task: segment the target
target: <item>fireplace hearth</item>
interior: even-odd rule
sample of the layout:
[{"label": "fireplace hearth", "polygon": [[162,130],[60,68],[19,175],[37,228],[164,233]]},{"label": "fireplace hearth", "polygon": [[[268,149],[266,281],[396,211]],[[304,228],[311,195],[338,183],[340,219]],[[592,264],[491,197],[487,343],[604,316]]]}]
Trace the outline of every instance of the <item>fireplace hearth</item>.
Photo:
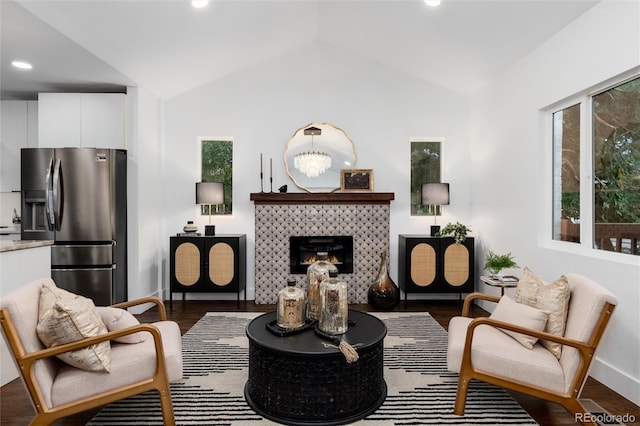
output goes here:
[{"label": "fireplace hearth", "polygon": [[353,273],[353,236],[292,236],[289,238],[290,254],[290,274],[305,274],[309,265],[317,260],[317,253],[326,252],[328,256],[328,260],[336,266],[340,274],[348,274]]}]

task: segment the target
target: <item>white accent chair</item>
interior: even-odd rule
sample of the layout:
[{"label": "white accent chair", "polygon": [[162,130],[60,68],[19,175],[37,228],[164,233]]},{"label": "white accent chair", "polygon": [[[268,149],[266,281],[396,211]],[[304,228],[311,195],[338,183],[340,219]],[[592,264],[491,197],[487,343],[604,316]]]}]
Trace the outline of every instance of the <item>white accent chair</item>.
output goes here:
[{"label": "white accent chair", "polygon": [[[175,425],[169,383],[182,378],[182,354],[180,329],[175,322],[166,321],[166,313],[162,300],[150,297],[122,303],[112,306],[122,308],[145,303],[155,303],[159,310],[160,321],[152,324],[140,324],[47,349],[41,342],[36,331],[38,316],[40,289],[44,283],[55,285],[49,277],[30,282],[0,299],[0,318],[3,334],[37,413],[29,424],[34,425],[48,425],[61,418],[151,390],[158,390],[165,425]],[[55,355],[110,339],[110,373],[99,373],[78,369],[59,360]],[[118,343],[112,339],[143,331],[148,337],[143,342],[134,344]]]},{"label": "white accent chair", "polygon": [[[617,297],[593,281],[577,274],[567,274],[570,291],[569,305],[564,336],[559,337],[546,333],[527,329],[489,318],[468,318],[471,303],[477,299],[499,302],[499,297],[478,293],[470,294],[464,301],[462,316],[451,318],[448,330],[448,370],[460,374],[454,412],[457,416],[464,414],[469,381],[475,379],[560,404],[572,415],[588,412],[580,402],[579,398],[597,347],[617,302]],[[539,342],[531,349],[527,349],[513,338],[502,332],[498,328],[515,331],[563,344],[559,360]]]}]

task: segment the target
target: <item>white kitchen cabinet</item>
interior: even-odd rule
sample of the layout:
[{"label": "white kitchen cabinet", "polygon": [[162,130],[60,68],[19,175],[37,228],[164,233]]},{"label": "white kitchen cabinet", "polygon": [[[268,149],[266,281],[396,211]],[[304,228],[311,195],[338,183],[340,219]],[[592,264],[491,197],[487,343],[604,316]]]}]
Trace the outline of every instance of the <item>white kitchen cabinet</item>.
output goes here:
[{"label": "white kitchen cabinet", "polygon": [[[0,297],[5,295],[25,284],[40,278],[47,278],[51,276],[51,241],[19,241],[14,243],[8,242],[0,243],[0,283]],[[0,387],[18,377],[18,372],[7,349],[4,339],[0,339]]]},{"label": "white kitchen cabinet", "polygon": [[38,102],[39,112],[38,121],[39,147],[92,147],[122,149],[126,149],[125,136],[125,95],[120,93],[40,93]]},{"label": "white kitchen cabinet", "polygon": [[6,192],[15,191],[20,189],[20,148],[37,147],[37,118],[38,112],[37,105],[37,101],[2,101],[0,113],[1,130],[0,137],[1,142],[0,153],[0,192]]},{"label": "white kitchen cabinet", "polygon": [[67,93],[41,93],[38,98],[39,120],[38,118],[39,138],[38,147],[81,147],[81,102],[79,94]]}]

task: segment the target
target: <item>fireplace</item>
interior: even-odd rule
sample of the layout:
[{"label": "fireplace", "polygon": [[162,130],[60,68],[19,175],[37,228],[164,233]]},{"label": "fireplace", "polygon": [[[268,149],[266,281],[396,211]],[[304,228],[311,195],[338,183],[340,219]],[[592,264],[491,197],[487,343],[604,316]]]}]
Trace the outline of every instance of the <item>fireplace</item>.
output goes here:
[{"label": "fireplace", "polygon": [[352,249],[351,273],[345,273],[341,276],[347,283],[349,295],[349,303],[367,304],[367,290],[376,278],[380,267],[380,253],[389,252],[389,223],[390,201],[394,199],[394,193],[353,192],[337,193],[253,193],[249,196],[255,204],[255,304],[277,304],[279,291],[286,285],[288,279],[294,278],[300,288],[307,288],[305,273],[292,274],[290,270],[291,262],[290,238],[298,236],[352,236]]},{"label": "fireplace", "polygon": [[353,236],[291,236],[289,239],[290,245],[290,274],[305,274],[309,265],[317,260],[317,253],[326,252],[328,256],[328,260],[336,266],[340,274],[349,274],[353,273]]}]

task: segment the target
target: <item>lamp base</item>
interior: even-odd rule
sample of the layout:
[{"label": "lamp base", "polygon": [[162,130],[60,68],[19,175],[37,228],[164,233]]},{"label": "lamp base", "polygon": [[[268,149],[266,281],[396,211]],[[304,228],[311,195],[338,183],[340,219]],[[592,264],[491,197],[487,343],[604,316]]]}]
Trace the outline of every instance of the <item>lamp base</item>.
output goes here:
[{"label": "lamp base", "polygon": [[215,225],[205,225],[205,236],[215,236]]},{"label": "lamp base", "polygon": [[433,236],[437,236],[437,235],[440,230],[440,226],[438,225],[432,225],[430,228],[430,235]]}]

